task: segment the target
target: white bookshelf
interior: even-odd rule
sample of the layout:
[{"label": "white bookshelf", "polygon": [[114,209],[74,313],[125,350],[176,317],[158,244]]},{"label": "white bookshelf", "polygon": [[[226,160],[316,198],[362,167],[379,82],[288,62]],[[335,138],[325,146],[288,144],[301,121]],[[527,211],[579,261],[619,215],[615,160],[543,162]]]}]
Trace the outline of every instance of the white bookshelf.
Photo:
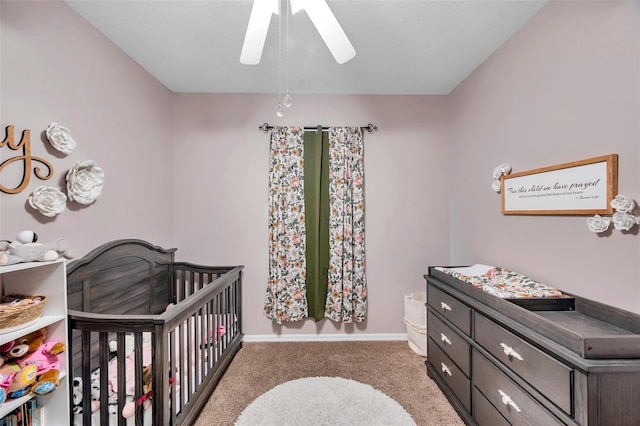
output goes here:
[{"label": "white bookshelf", "polygon": [[[39,262],[23,263],[0,267],[0,294],[44,295],[47,299],[42,316],[34,323],[22,329],[0,334],[0,345],[40,328],[46,328],[47,332],[46,341],[52,341],[64,343],[68,350],[67,304],[66,264],[64,259],[51,262]],[[68,363],[68,351],[60,354],[61,373],[60,382],[57,390],[52,393],[41,396],[31,395],[16,399],[10,399],[0,405],[0,419],[29,399],[35,397],[39,408],[42,420],[46,419],[46,426],[70,425],[70,393],[67,375]]]}]

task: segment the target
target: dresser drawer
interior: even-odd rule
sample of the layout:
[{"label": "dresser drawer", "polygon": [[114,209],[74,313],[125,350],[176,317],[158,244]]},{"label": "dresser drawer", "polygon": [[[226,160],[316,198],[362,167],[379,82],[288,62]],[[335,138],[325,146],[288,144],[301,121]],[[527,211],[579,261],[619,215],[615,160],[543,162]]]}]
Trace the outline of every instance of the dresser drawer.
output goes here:
[{"label": "dresser drawer", "polygon": [[484,396],[474,385],[472,393],[473,409],[473,417],[479,426],[510,426],[509,422],[503,417],[500,413]]},{"label": "dresser drawer", "polygon": [[427,360],[434,368],[464,406],[469,413],[471,409],[470,400],[470,381],[442,350],[438,346],[431,338],[427,338]]},{"label": "dresser drawer", "polygon": [[567,413],[571,415],[571,385],[572,369],[533,346],[481,315],[476,313],[475,318],[475,340],[488,351]]},{"label": "dresser drawer", "polygon": [[430,311],[427,312],[427,324],[428,334],[434,341],[453,361],[464,373],[468,378],[470,375],[470,346],[459,334],[446,324]]},{"label": "dresser drawer", "polygon": [[473,350],[472,358],[473,374],[473,383],[493,406],[513,425],[534,425],[547,426],[564,424],[544,407],[498,369],[478,352]]},{"label": "dresser drawer", "polygon": [[471,310],[468,306],[446,293],[433,286],[429,285],[427,289],[427,300],[428,304],[445,317],[454,325],[466,334],[470,336],[471,324]]}]

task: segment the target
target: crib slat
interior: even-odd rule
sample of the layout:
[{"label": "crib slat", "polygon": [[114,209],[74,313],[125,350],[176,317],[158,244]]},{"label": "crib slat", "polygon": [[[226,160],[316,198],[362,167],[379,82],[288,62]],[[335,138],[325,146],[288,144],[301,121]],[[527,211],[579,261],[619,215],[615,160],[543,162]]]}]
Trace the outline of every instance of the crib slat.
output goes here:
[{"label": "crib slat", "polygon": [[126,367],[125,363],[126,351],[126,346],[125,333],[117,333],[116,339],[117,349],[117,371],[118,389],[116,390],[118,397],[118,426],[126,426],[126,419],[121,414],[123,410],[126,398],[125,396],[126,390]]},{"label": "crib slat", "polygon": [[99,345],[99,368],[101,372],[99,381],[101,390],[99,399],[100,405],[100,424],[103,425],[109,424],[108,415],[109,417],[108,404],[108,394],[106,390],[108,387],[108,376],[107,372],[108,366],[108,340],[107,342],[108,335],[104,332],[98,333]]},{"label": "crib slat", "polygon": [[[82,390],[83,394],[82,408],[83,410],[83,425],[91,425],[91,383],[89,379],[89,374],[83,376]],[[90,331],[82,331],[81,336],[82,367],[82,371],[87,372],[91,372],[90,359],[91,350],[90,345]]]}]

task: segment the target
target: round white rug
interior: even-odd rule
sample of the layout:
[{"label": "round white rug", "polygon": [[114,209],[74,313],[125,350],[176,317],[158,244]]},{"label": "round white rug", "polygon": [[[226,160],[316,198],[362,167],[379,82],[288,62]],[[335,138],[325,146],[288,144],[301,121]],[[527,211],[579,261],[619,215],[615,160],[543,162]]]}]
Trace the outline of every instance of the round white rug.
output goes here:
[{"label": "round white rug", "polygon": [[290,381],[279,385],[258,397],[241,413],[236,422],[235,426],[288,425],[304,426],[337,425],[353,425],[380,426],[384,425],[403,426],[416,426],[415,422],[399,403],[375,388],[352,380],[336,377],[310,377]]}]

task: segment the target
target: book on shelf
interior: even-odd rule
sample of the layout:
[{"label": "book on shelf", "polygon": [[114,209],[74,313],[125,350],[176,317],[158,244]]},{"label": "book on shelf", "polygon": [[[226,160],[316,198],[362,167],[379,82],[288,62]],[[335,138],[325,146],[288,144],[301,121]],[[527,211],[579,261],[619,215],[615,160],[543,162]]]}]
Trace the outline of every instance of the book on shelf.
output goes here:
[{"label": "book on shelf", "polygon": [[37,405],[36,399],[32,398],[27,401],[10,412],[1,419],[0,420],[0,426],[37,426],[41,425],[37,421],[38,414],[40,409]]},{"label": "book on shelf", "polygon": [[38,408],[36,403],[36,399],[34,398],[35,399],[31,399],[24,404],[27,406],[27,420],[28,418],[27,426],[35,426],[35,423],[34,419],[36,415],[36,413],[39,408]]}]

